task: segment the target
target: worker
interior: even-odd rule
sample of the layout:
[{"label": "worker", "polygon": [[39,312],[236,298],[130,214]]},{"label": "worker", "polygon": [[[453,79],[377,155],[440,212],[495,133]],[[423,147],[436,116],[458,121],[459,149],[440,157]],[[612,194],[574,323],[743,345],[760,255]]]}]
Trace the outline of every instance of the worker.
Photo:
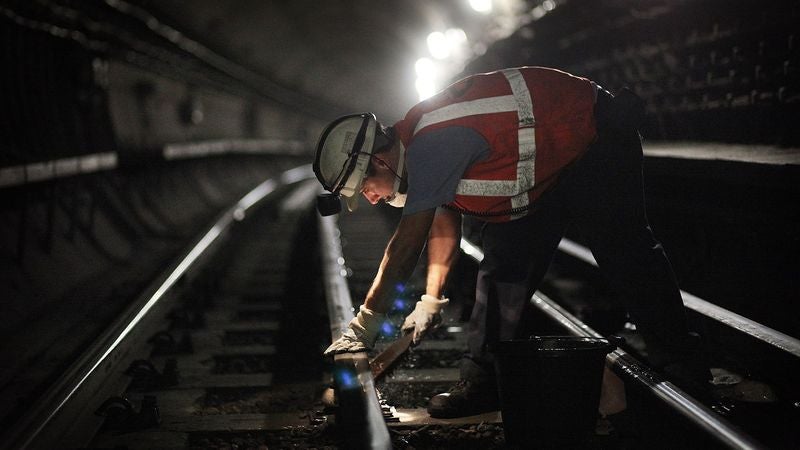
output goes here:
[{"label": "worker", "polygon": [[645,108],[629,90],[615,97],[590,80],[548,67],[522,67],[469,76],[415,106],[393,127],[383,127],[372,113],[344,116],[325,128],[317,145],[314,172],[328,193],[319,200],[321,212],[342,197],[350,211],[356,210],[360,194],[372,204],[383,202],[403,209],[402,216],[386,248],[376,276],[359,311],[341,337],[331,344],[324,354],[370,350],[396,294],[395,287],[408,279],[427,244],[428,263],[425,293],[402,324],[403,331],[413,333],[414,344],[441,321],[442,308],[448,303],[443,290],[460,244],[462,216],[467,215],[485,222],[480,235],[485,256],[479,267],[475,302],[468,327],[468,350],[460,364],[461,379],[449,392],[433,396],[427,409],[432,417],[445,418],[471,415],[499,409],[492,343],[522,337],[521,314],[543,277],[567,226],[574,223],[586,238],[604,276],[622,299],[645,342],[651,364],[689,379],[706,379],[709,372],[686,359],[693,349],[675,276],[660,243],[654,237],[646,216],[643,190],[641,141],[637,129]]}]

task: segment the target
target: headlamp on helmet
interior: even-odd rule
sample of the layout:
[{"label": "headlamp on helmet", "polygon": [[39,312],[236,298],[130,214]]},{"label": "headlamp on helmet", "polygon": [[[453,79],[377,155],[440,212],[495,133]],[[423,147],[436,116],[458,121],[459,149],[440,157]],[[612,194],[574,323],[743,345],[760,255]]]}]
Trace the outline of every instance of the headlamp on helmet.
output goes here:
[{"label": "headlamp on helmet", "polygon": [[335,214],[341,210],[339,198],[344,197],[349,211],[354,211],[357,207],[358,198],[365,173],[370,163],[379,126],[375,115],[367,112],[340,117],[327,126],[321,135],[316,148],[316,154],[312,169],[322,185],[329,193],[320,195],[317,204],[320,214],[324,216]]}]

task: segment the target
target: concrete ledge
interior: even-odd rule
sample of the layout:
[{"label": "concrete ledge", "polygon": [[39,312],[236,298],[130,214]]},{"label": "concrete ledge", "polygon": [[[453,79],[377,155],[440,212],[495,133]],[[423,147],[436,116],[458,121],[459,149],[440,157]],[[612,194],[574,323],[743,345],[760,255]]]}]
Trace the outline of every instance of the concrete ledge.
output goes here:
[{"label": "concrete ledge", "polygon": [[755,164],[778,165],[800,165],[800,148],[784,148],[773,146],[696,142],[653,142],[645,141],[643,145],[645,156],[659,158],[673,158],[710,161],[731,161]]}]

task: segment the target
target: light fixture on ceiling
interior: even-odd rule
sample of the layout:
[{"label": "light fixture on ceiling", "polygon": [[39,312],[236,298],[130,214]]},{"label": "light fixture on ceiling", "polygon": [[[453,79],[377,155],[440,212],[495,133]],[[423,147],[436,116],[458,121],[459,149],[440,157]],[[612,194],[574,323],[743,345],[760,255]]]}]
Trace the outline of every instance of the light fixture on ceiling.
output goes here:
[{"label": "light fixture on ceiling", "polygon": [[470,6],[476,11],[483,14],[487,14],[491,12],[493,7],[492,0],[469,0]]}]

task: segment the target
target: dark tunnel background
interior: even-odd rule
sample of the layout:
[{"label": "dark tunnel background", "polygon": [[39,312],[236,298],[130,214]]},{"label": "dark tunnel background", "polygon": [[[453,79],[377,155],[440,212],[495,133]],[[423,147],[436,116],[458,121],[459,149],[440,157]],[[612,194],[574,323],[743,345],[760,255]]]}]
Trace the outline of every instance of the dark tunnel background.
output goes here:
[{"label": "dark tunnel background", "polygon": [[[264,179],[291,167],[309,163],[316,136],[326,121],[355,108],[324,95],[328,81],[322,73],[314,89],[288,83],[226,56],[226,49],[204,45],[207,37],[196,30],[180,29],[180,19],[159,10],[159,2],[7,0],[0,3],[0,292],[0,380],[5,392],[16,386],[15,398],[0,401],[3,421],[48,381],[31,369],[40,361],[64,366],[222,210]],[[648,158],[645,165],[650,217],[657,235],[664,241],[684,289],[796,337],[800,332],[796,310],[798,263],[798,112],[800,105],[799,1],[787,0],[757,1],[666,1],[601,0],[558,2],[558,9],[489,46],[486,53],[470,62],[461,75],[520,65],[551,66],[593,79],[613,92],[627,85],[648,102],[648,119],[642,133],[646,145],[684,148],[688,157]],[[794,158],[794,165],[692,159],[694,149],[740,149],[757,159],[776,154]],[[357,84],[349,95],[358,97]]]}]

